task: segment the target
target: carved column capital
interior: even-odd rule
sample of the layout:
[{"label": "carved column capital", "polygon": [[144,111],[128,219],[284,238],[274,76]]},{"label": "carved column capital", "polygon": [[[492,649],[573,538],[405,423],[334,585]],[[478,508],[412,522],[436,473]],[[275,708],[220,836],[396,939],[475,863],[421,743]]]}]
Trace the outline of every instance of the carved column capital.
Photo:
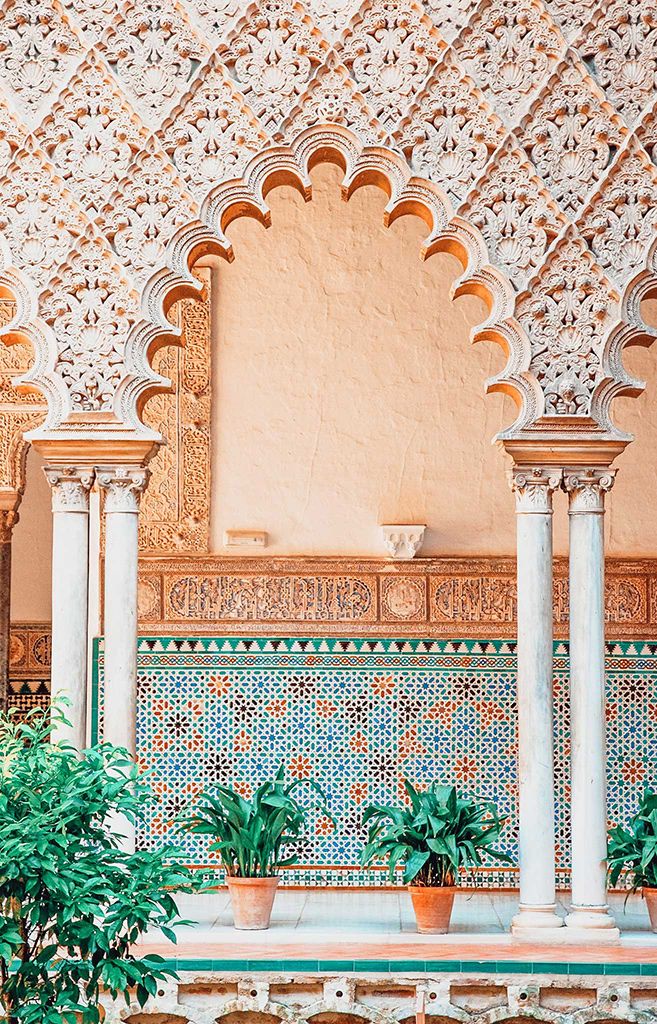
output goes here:
[{"label": "carved column capital", "polygon": [[526,514],[552,514],[552,494],[560,485],[562,481],[562,471],[551,467],[543,467],[537,466],[531,467],[515,466],[511,473],[511,487],[516,496],[516,512]]},{"label": "carved column capital", "polygon": [[608,467],[600,468],[576,468],[564,470],[564,489],[569,495],[569,514],[603,514],[605,495],[613,486],[617,470]]},{"label": "carved column capital", "polygon": [[19,514],[17,510],[0,510],[0,545],[11,544],[13,529],[19,519]]},{"label": "carved column capital", "polygon": [[44,473],[51,488],[53,513],[60,512],[68,512],[89,513],[89,494],[94,478],[94,474],[92,469],[67,466],[45,466]]},{"label": "carved column capital", "polygon": [[115,513],[128,513],[137,514],[139,510],[141,497],[146,488],[150,474],[148,468],[129,466],[113,466],[97,468],[96,477],[97,483],[105,493],[104,513],[108,514]]}]

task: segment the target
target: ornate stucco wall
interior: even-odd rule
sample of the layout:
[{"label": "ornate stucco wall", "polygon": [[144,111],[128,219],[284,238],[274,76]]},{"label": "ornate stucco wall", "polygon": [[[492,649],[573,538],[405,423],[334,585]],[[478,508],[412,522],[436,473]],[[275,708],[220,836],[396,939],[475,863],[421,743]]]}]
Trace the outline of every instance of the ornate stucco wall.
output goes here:
[{"label": "ornate stucco wall", "polygon": [[[446,254],[422,264],[417,255],[423,227],[414,219],[402,219],[387,230],[381,224],[382,193],[362,189],[346,204],[340,200],[338,169],[323,165],[313,172],[314,199],[307,205],[289,188],[271,194],[272,226],[267,232],[252,220],[238,221],[229,228],[237,259],[202,272],[207,291],[203,303],[184,302],[187,349],[163,348],[158,363],[177,384],[177,395],[156,397],[146,407],[147,420],[167,435],[168,445],[155,456],[153,483],[142,504],[142,548],[202,553],[205,546],[230,558],[223,544],[224,529],[245,527],[267,531],[270,539],[261,556],[303,554],[382,556],[378,523],[412,520],[429,524],[423,555],[514,555],[515,549],[513,502],[505,477],[503,460],[489,439],[508,421],[510,400],[497,394],[484,399],[482,383],[502,361],[498,348],[486,344],[470,345],[469,332],[482,316],[478,299],[468,296],[450,302],[448,291],[459,266]],[[620,471],[607,511],[608,551],[611,557],[657,556],[653,509],[657,506],[657,411],[657,349],[635,349],[625,360],[649,384],[643,397],[618,401],[618,421],[637,436],[619,460]],[[14,531],[13,619],[46,622],[50,616],[50,496],[38,455],[30,453],[20,520]],[[567,554],[566,496],[556,495],[555,551]],[[198,482],[211,461],[210,524]],[[657,320],[657,303],[648,301],[646,319]],[[213,376],[211,411],[209,385],[201,370]]]}]

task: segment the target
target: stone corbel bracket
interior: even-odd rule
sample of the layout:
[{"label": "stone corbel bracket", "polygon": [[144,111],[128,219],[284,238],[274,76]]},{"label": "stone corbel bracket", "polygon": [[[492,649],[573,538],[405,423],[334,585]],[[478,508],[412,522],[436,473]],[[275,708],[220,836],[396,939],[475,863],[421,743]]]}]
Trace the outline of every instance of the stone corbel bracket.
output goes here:
[{"label": "stone corbel bracket", "polygon": [[382,525],[381,530],[386,551],[391,558],[398,560],[406,560],[414,558],[420,549],[423,541],[426,529],[426,525]]}]

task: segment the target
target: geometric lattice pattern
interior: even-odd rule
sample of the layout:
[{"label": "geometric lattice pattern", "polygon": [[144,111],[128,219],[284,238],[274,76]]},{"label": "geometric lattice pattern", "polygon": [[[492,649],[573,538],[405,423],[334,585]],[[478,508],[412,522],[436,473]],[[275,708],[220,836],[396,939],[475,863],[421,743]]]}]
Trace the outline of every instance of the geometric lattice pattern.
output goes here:
[{"label": "geometric lattice pattern", "polygon": [[[422,787],[434,779],[457,783],[472,795],[494,799],[508,820],[503,847],[517,861],[517,819],[515,641],[434,640],[186,638],[140,638],[137,758],[150,773],[158,801],[138,836],[142,847],[174,835],[172,822],[198,791],[216,782],[229,783],[245,795],[283,763],[292,777],[313,778],[325,789],[337,828],[322,818],[314,819],[297,867],[285,874],[287,884],[387,884],[385,873],[356,868],[363,839],[361,811],[369,802],[399,800],[404,776]],[[608,644],[608,769],[610,822],[620,821],[632,810],[657,761],[657,643],[623,643]],[[567,643],[555,643],[555,756],[558,881],[567,884],[569,864],[568,670]],[[183,844],[188,860],[198,866],[215,864],[203,838],[185,837]],[[514,885],[514,868],[492,868],[477,884]]]}]

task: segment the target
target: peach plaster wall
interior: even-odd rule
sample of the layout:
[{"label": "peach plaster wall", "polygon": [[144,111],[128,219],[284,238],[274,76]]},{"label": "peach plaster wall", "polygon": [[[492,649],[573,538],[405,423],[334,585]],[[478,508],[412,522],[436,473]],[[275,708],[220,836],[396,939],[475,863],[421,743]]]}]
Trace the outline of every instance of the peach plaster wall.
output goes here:
[{"label": "peach plaster wall", "polygon": [[[448,288],[461,269],[455,258],[438,254],[422,265],[418,249],[427,229],[417,218],[405,217],[386,230],[381,223],[385,197],[377,188],[359,190],[347,204],[340,199],[338,169],[322,166],[313,173],[314,198],[307,206],[292,188],[271,192],[272,227],[266,231],[253,220],[237,220],[229,230],[236,257],[232,266],[222,262],[216,271],[215,312],[216,319],[212,537],[215,550],[222,551],[224,529],[265,529],[271,540],[263,554],[383,554],[378,523],[424,522],[429,526],[422,554],[513,554],[516,548],[513,503],[506,481],[506,459],[490,440],[515,417],[510,398],[484,394],[484,381],[503,365],[503,354],[494,344],[470,344],[469,331],[486,315],[483,303],[469,296],[450,303]],[[642,399],[617,402],[618,421],[639,438],[618,463],[621,471],[612,497],[607,525],[610,554],[657,555],[654,533],[657,475],[646,470],[657,463],[657,345],[652,352],[631,353],[629,363],[654,382]],[[555,548],[560,555],[567,552],[566,500],[559,496],[555,521]]]},{"label": "peach plaster wall", "polygon": [[[362,189],[346,204],[340,200],[338,170],[324,166],[313,172],[314,198],[307,206],[293,189],[279,189],[269,195],[273,225],[268,231],[249,219],[236,221],[229,230],[237,256],[233,264],[218,263],[214,275],[214,415],[212,544],[222,552],[224,529],[265,529],[271,541],[261,554],[382,554],[378,523],[411,521],[428,523],[424,554],[514,554],[514,507],[505,479],[506,460],[490,439],[514,417],[509,398],[484,395],[483,382],[502,365],[503,355],[494,345],[470,345],[469,330],[483,317],[484,305],[469,296],[450,303],[449,288],[460,267],[450,256],[435,256],[422,265],[417,254],[426,229],[416,218],[404,218],[386,230],[382,225],[383,194],[375,189]],[[630,370],[649,381],[641,399],[616,401],[616,420],[637,437],[622,458],[606,521],[608,554],[657,557],[657,345],[651,350],[634,350],[625,357]],[[39,457],[29,455],[26,493],[13,540],[12,619],[41,621],[50,619],[50,500]],[[566,505],[558,496],[554,544],[559,555],[567,552]],[[657,323],[657,302],[653,302],[650,319]]]}]

